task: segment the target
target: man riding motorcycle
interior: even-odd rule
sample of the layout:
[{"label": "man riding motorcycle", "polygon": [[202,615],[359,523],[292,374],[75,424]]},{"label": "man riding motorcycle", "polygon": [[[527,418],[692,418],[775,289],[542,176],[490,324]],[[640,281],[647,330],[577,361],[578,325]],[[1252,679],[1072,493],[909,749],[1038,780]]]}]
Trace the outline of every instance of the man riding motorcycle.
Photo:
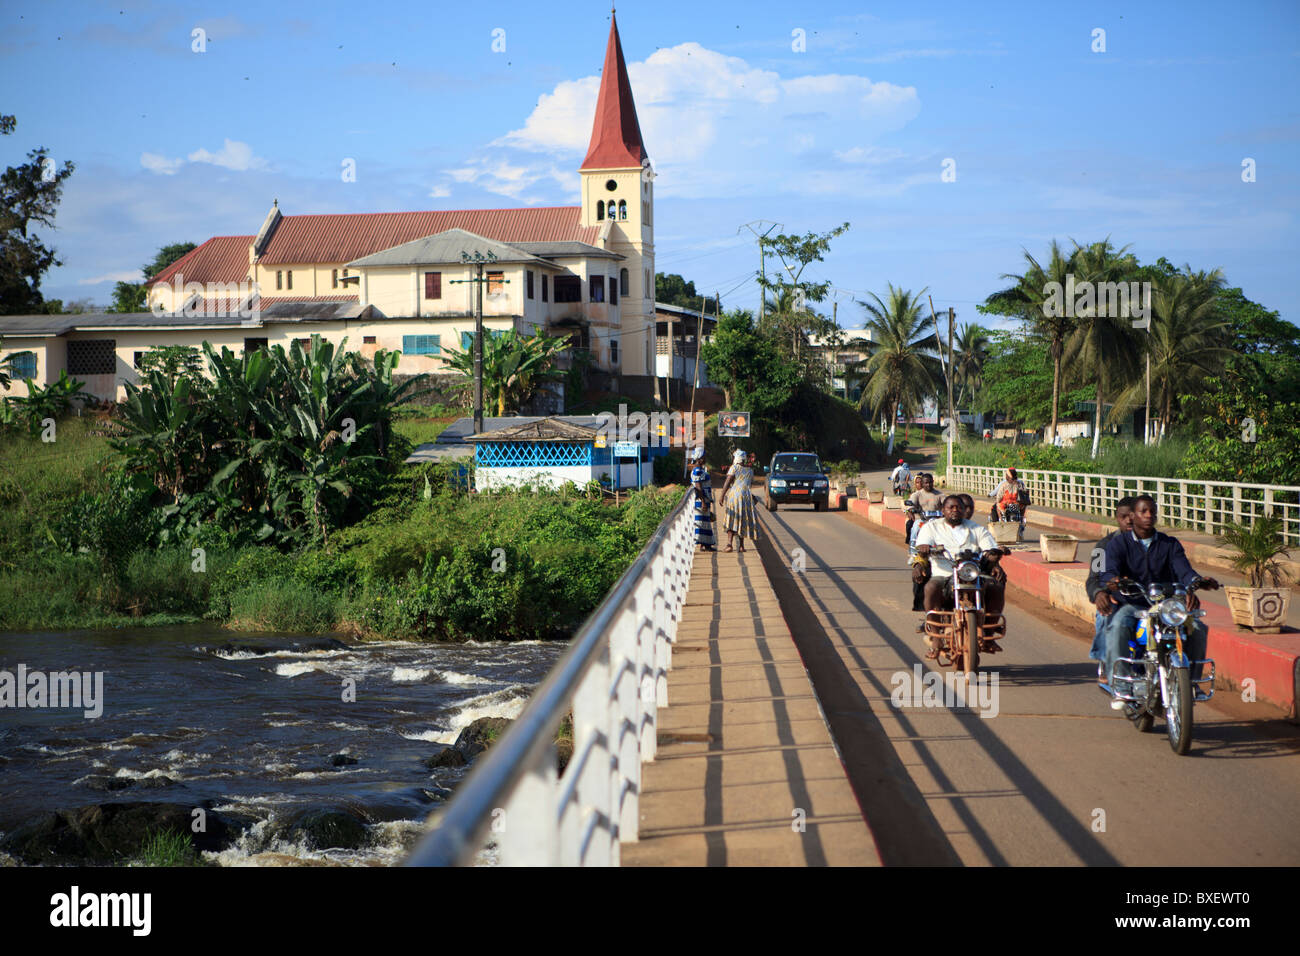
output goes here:
[{"label": "man riding motorcycle", "polygon": [[910,488],[912,481],[910,469],[905,460],[900,458],[896,468],[891,472],[890,479],[895,494],[903,494]]},{"label": "man riding motorcycle", "polygon": [[[1204,590],[1217,590],[1221,585],[1213,578],[1203,578],[1193,569],[1177,539],[1156,530],[1157,508],[1155,500],[1149,494],[1135,497],[1131,530],[1115,534],[1106,545],[1100,581],[1108,600],[1116,605],[1103,610],[1101,595],[1097,599],[1098,611],[1108,616],[1103,635],[1102,661],[1099,667],[1099,680],[1107,683],[1116,659],[1125,655],[1129,640],[1134,637],[1140,609],[1136,601],[1118,592],[1116,579],[1127,578],[1146,588],[1153,584],[1178,584],[1189,590],[1186,599],[1188,610],[1194,610],[1200,605],[1192,585]],[[1189,621],[1185,651],[1190,662],[1206,658],[1208,631],[1202,619],[1191,617]],[[1193,682],[1201,677],[1202,666],[1194,663],[1191,669]],[[1117,698],[1112,701],[1112,708],[1123,709],[1125,702]]]},{"label": "man riding motorcycle", "polygon": [[905,526],[905,543],[910,545],[912,538],[912,529],[918,513],[929,511],[939,511],[942,506],[943,496],[934,490],[933,475],[923,473],[917,475],[918,488],[904,503],[904,508],[909,512],[909,518]]},{"label": "man riding motorcycle", "polygon": [[[964,506],[959,495],[948,495],[942,502],[943,519],[928,522],[918,536],[917,552],[930,558],[931,576],[924,589],[924,606],[926,611],[952,608],[953,597],[951,585],[952,563],[949,556],[971,548],[990,553],[987,559],[995,570],[1000,562],[1001,552],[987,528],[964,518]],[[984,593],[985,607],[990,614],[1001,614],[1004,606],[1005,592],[1003,584],[996,580],[987,584]]]}]

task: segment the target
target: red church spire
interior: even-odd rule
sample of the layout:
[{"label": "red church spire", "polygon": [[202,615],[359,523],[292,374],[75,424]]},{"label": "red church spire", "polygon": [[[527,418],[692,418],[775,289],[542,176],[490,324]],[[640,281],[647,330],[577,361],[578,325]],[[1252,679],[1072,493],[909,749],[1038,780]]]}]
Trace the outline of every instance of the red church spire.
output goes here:
[{"label": "red church spire", "polygon": [[648,155],[643,143],[615,19],[611,13],[611,27],[589,149],[580,169],[640,167]]}]

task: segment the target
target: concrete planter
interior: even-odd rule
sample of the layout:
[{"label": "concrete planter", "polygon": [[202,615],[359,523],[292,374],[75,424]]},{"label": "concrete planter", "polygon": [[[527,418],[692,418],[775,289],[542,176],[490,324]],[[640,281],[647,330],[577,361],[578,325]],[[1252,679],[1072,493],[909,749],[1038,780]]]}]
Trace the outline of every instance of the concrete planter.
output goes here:
[{"label": "concrete planter", "polygon": [[1012,522],[992,521],[988,526],[997,545],[1019,543],[1019,522]]},{"label": "concrete planter", "polygon": [[869,503],[882,503],[885,496],[883,491],[873,490],[868,490],[866,496]]},{"label": "concrete planter", "polygon": [[857,485],[853,483],[850,483],[844,486],[844,494],[849,497],[858,497]]},{"label": "concrete planter", "polygon": [[1070,563],[1076,561],[1078,538],[1072,535],[1064,534],[1040,534],[1040,547],[1043,561],[1050,563]]},{"label": "concrete planter", "polygon": [[885,508],[902,508],[905,499],[901,498],[897,495],[885,495]]},{"label": "concrete planter", "polygon": [[1235,586],[1224,586],[1234,623],[1239,627],[1246,627],[1260,633],[1279,633],[1285,623],[1291,595],[1290,588],[1254,588]]}]

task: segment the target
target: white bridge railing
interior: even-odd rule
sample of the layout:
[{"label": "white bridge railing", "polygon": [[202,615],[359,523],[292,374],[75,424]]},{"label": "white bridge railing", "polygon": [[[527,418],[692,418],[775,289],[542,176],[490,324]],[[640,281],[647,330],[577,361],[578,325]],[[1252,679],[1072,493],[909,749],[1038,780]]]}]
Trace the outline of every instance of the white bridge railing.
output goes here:
[{"label": "white bridge railing", "polygon": [[[655,758],[658,708],[666,705],[670,651],[688,586],[694,548],[689,489],[629,568],[578,631],[567,650],[533,694],[528,705],[499,741],[483,754],[446,807],[429,818],[431,828],[404,863],[411,866],[468,865],[489,840],[496,841],[501,865],[619,865],[621,841],[637,840],[642,762]],[[555,737],[563,719],[571,710],[573,719],[573,753],[562,775],[557,775]]]},{"label": "white bridge railing", "polygon": [[[1149,493],[1156,501],[1161,522],[1219,534],[1227,525],[1235,523],[1252,525],[1259,516],[1277,516],[1283,520],[1283,536],[1289,544],[1300,545],[1300,486],[1288,486],[1046,471],[1017,467],[1018,476],[1025,482],[1034,505],[1110,517],[1120,497]],[[955,464],[948,468],[947,486],[964,488],[978,494],[991,494],[1006,472],[1002,467]]]}]

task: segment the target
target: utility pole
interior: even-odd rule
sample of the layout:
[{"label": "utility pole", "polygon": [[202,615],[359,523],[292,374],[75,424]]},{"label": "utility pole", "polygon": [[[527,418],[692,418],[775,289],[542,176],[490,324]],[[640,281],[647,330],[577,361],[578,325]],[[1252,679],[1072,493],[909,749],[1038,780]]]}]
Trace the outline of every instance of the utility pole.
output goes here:
[{"label": "utility pole", "polygon": [[948,356],[950,373],[947,377],[949,416],[947,469],[950,470],[953,463],[955,429],[958,427],[953,394],[955,367],[953,351],[953,338],[955,311],[951,306],[948,311],[949,316],[948,329]]},{"label": "utility pole", "polygon": [[[760,309],[755,322],[761,322],[765,313],[766,299],[765,259],[766,255],[764,242],[769,233],[774,229],[784,229],[783,224],[762,220],[757,220],[739,227],[737,231],[747,228],[757,237],[760,253]],[[769,227],[761,233],[754,227],[763,225],[770,222]]]},{"label": "utility pole", "polygon": [[473,426],[475,435],[483,431],[483,381],[482,372],[483,350],[483,286],[488,281],[484,274],[485,265],[497,262],[497,257],[490,251],[485,254],[475,251],[473,253],[462,251],[461,259],[464,264],[477,267],[475,275],[468,280],[450,280],[450,284],[473,284],[476,288],[474,349]]},{"label": "utility pole", "polygon": [[[687,428],[693,443],[698,437],[695,432],[695,420],[696,398],[699,381],[700,356],[702,347],[702,327],[705,310],[706,299],[702,296],[700,315],[697,316],[697,323],[695,339],[695,367],[692,386],[690,409],[687,421]],[[685,471],[688,476],[691,468],[689,453],[683,442]],[[720,308],[720,296],[715,292],[715,316]]]}]

